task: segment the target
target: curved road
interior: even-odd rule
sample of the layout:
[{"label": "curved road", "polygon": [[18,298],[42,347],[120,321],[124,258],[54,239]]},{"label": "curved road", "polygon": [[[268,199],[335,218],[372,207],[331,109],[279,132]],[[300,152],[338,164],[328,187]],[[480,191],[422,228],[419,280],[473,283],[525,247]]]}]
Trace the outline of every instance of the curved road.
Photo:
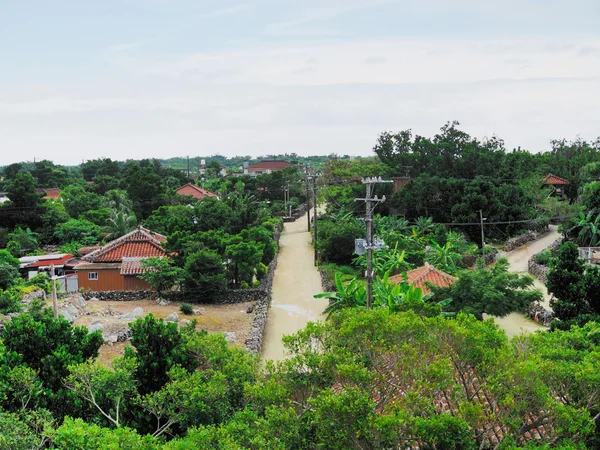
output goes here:
[{"label": "curved road", "polygon": [[285,335],[293,334],[305,327],[309,321],[325,320],[322,313],[328,304],[328,300],[312,298],[316,294],[322,292],[321,280],[320,275],[314,264],[314,253],[311,241],[311,235],[307,231],[307,225],[306,216],[302,216],[297,221],[286,223],[280,239],[280,250],[273,283],[271,308],[269,309],[263,342],[262,360],[280,360],[286,357],[285,350],[280,339]]},{"label": "curved road", "polygon": [[[550,232],[543,236],[538,240],[532,241],[508,253],[502,253],[502,256],[507,258],[511,271],[523,274],[528,273],[528,261],[531,256],[543,250],[551,245],[556,239],[560,238],[560,234],[556,230],[557,226],[550,226]],[[518,313],[512,313],[503,318],[494,317],[495,321],[503,331],[504,330],[509,338],[524,333],[528,333],[543,329],[544,327],[532,321],[522,314]],[[543,283],[535,278],[535,287],[541,290],[543,294],[543,298],[542,305],[547,309],[551,310],[549,302],[551,297]],[[487,318],[492,316],[485,316]]]}]

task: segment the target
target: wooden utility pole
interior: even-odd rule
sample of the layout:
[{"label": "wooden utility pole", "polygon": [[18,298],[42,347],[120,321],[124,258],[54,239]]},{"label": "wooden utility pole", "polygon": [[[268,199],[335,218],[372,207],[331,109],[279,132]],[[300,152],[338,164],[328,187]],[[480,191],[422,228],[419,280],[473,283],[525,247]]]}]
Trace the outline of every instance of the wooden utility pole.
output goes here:
[{"label": "wooden utility pole", "polygon": [[53,263],[50,267],[51,277],[52,288],[52,292],[53,308],[54,318],[58,318],[58,309],[57,296],[56,287],[55,268]]},{"label": "wooden utility pole", "polygon": [[310,210],[310,198],[309,183],[308,170],[308,166],[306,166],[305,171],[306,193],[306,200],[307,222],[307,227],[309,233],[311,231]]},{"label": "wooden utility pole", "polygon": [[187,157],[187,175],[189,179],[190,176],[190,159],[188,155]]},{"label": "wooden utility pole", "polygon": [[313,217],[314,223],[313,227],[314,237],[313,241],[314,251],[314,264],[316,267],[318,259],[317,240],[317,183],[317,179],[316,175],[313,179],[313,204],[314,210]]},{"label": "wooden utility pole", "polygon": [[373,266],[373,250],[378,250],[384,247],[379,242],[375,243],[373,239],[373,212],[378,203],[383,203],[386,199],[384,195],[380,200],[377,196],[372,197],[373,189],[375,184],[384,183],[392,183],[392,181],[382,180],[381,177],[376,178],[366,178],[362,181],[366,186],[366,194],[365,198],[359,198],[354,201],[365,201],[366,207],[366,216],[364,220],[366,225],[366,235],[365,248],[367,256],[367,268],[365,276],[367,283],[367,301],[366,306],[369,310],[373,302],[372,286],[374,277]]},{"label": "wooden utility pole", "polygon": [[482,210],[479,210],[480,218],[481,236],[482,250],[485,246],[484,235],[484,227],[483,223],[484,219],[483,217]]}]

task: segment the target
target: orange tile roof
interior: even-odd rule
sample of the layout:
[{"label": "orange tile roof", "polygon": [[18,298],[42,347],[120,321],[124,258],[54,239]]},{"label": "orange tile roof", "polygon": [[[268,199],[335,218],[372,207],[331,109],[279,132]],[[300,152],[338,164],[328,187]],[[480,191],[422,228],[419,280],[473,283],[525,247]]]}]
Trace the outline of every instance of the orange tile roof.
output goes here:
[{"label": "orange tile roof", "polygon": [[430,293],[431,291],[426,285],[426,283],[430,283],[440,287],[449,287],[458,279],[436,268],[429,263],[425,263],[425,265],[407,272],[406,273],[406,279],[403,274],[396,275],[389,278],[389,282],[398,283],[407,282],[415,288],[421,288],[424,294]]},{"label": "orange tile roof", "polygon": [[557,176],[550,173],[543,178],[543,180],[545,185],[570,185],[569,181],[563,178]]},{"label": "orange tile roof", "polygon": [[45,194],[46,197],[56,199],[60,198],[60,189],[58,188],[39,188],[35,190],[40,194]]},{"label": "orange tile roof", "polygon": [[143,258],[165,256],[169,256],[162,246],[162,244],[167,241],[165,236],[153,232],[142,227],[138,228],[124,236],[110,242],[103,247],[88,254],[83,256],[82,260],[95,263],[109,263],[120,262],[125,258]]},{"label": "orange tile roof", "polygon": [[196,198],[200,199],[208,197],[218,198],[218,195],[214,193],[195,185],[191,183],[189,183],[177,189],[177,193],[181,195],[190,195]]}]

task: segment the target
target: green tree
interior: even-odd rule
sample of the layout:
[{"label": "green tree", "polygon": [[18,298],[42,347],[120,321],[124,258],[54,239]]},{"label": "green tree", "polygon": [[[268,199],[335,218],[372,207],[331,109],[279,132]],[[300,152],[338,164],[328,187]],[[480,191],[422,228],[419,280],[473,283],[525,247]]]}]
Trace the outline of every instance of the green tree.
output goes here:
[{"label": "green tree", "polygon": [[36,371],[42,384],[43,390],[38,403],[42,406],[47,407],[59,416],[72,413],[75,406],[73,397],[67,393],[62,380],[69,374],[68,365],[81,363],[91,358],[97,357],[99,348],[103,341],[100,331],[89,334],[86,327],[73,327],[63,318],[54,319],[51,310],[45,310],[34,317],[30,314],[23,314],[14,318],[6,324],[2,332],[2,338],[10,366],[24,365]]},{"label": "green tree", "polygon": [[7,186],[7,194],[13,205],[18,208],[35,208],[39,206],[41,202],[41,195],[37,193],[34,179],[30,173],[26,172],[18,172],[13,179]]},{"label": "green tree", "polygon": [[160,258],[151,258],[143,259],[141,263],[145,271],[137,276],[141,279],[149,283],[152,289],[158,292],[159,297],[165,291],[182,283],[185,278],[185,270],[175,266],[171,260],[158,257]]},{"label": "green tree", "polygon": [[84,186],[76,184],[71,184],[61,191],[61,196],[66,210],[72,218],[76,219],[88,211],[100,209],[101,204],[101,197],[93,192],[88,192]]},{"label": "green tree", "polygon": [[113,209],[109,211],[109,216],[106,223],[107,238],[112,240],[125,235],[135,229],[137,225],[137,220],[134,214],[124,209]]},{"label": "green tree", "polygon": [[6,250],[0,250],[0,290],[5,290],[11,287],[19,277],[19,271],[20,263],[18,259],[14,257],[11,253]]},{"label": "green tree", "polygon": [[133,377],[136,362],[130,358],[118,358],[113,361],[111,370],[98,362],[89,361],[68,367],[70,373],[65,382],[66,387],[91,404],[101,413],[103,417],[116,427],[120,426],[123,413],[123,405],[136,391],[136,381]]},{"label": "green tree", "polygon": [[39,244],[39,235],[33,232],[28,228],[18,227],[8,234],[8,238],[7,249],[16,257],[20,257],[37,249]]},{"label": "green tree", "polygon": [[503,317],[515,311],[523,312],[535,301],[541,300],[542,295],[539,290],[531,289],[533,285],[533,278],[529,276],[522,276],[508,271],[508,261],[503,257],[493,266],[488,269],[483,266],[482,260],[479,260],[475,270],[462,272],[457,279],[451,286],[444,288],[433,286],[434,300],[441,301],[452,298],[449,307],[451,311],[470,313],[482,321],[484,313],[498,317]]},{"label": "green tree", "polygon": [[594,211],[590,211],[587,215],[582,212],[580,212],[578,217],[575,220],[575,224],[569,231],[571,232],[578,231],[577,239],[580,246],[593,247],[600,243],[600,211],[594,218]]},{"label": "green tree", "polygon": [[227,245],[225,252],[225,256],[227,259],[228,279],[232,287],[239,288],[244,285],[252,286],[257,269],[262,260],[263,252],[262,245],[254,242],[249,242],[243,241]]},{"label": "green tree", "polygon": [[584,261],[579,258],[578,246],[571,242],[567,242],[561,246],[551,264],[546,283],[548,290],[554,297],[551,302],[555,317],[561,321],[553,325],[568,328],[575,323],[584,323],[595,318],[600,318],[600,272],[597,268],[584,266]]},{"label": "green tree", "polygon": [[130,324],[131,334],[131,347],[126,347],[125,356],[135,361],[135,378],[138,384],[138,392],[143,395],[160,390],[169,380],[168,373],[171,368],[178,365],[190,371],[197,365],[187,352],[184,336],[179,332],[177,324],[170,322],[165,322],[161,319],[155,319],[151,313],[142,319],[138,319]]},{"label": "green tree", "polygon": [[101,232],[101,228],[88,220],[80,219],[69,219],[68,221],[56,225],[54,235],[55,239],[61,244],[72,242],[77,242],[81,244],[81,246],[92,246],[97,244],[100,238]]},{"label": "green tree", "polygon": [[227,288],[227,280],[222,258],[214,251],[204,249],[188,255],[185,261],[185,265],[186,277],[184,281],[184,291],[188,294],[192,295],[199,300],[210,302],[214,300],[219,294]]}]

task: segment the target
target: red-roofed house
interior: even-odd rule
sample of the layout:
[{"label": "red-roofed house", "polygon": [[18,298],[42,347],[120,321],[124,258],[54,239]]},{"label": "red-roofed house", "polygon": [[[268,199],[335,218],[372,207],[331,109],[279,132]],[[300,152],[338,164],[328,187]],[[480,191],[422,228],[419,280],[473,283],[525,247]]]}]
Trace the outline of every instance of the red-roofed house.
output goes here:
[{"label": "red-roofed house", "polygon": [[243,173],[252,176],[256,176],[262,174],[267,174],[271,173],[275,171],[282,170],[294,165],[286,161],[276,160],[264,160],[253,164],[249,165],[246,172],[246,168]]},{"label": "red-roofed house", "polygon": [[198,199],[202,199],[208,197],[218,198],[218,195],[214,193],[195,185],[191,183],[189,183],[177,189],[177,194],[181,195],[185,195],[192,196]]},{"label": "red-roofed house", "polygon": [[543,186],[551,186],[555,188],[555,193],[563,197],[565,196],[565,188],[570,185],[570,182],[567,180],[558,176],[548,173],[543,179]]},{"label": "red-roofed house", "polygon": [[425,263],[425,265],[407,272],[405,277],[401,274],[390,277],[388,282],[401,283],[406,281],[412,286],[416,288],[421,288],[424,294],[430,293],[432,289],[428,289],[427,282],[440,287],[449,287],[458,279],[436,268],[429,263]]},{"label": "red-roofed house", "polygon": [[35,190],[37,190],[38,194],[45,194],[45,197],[48,198],[56,199],[60,198],[60,189],[58,188],[39,188]]},{"label": "red-roofed house", "polygon": [[136,276],[144,271],[141,265],[141,260],[152,257],[168,257],[168,253],[162,246],[166,241],[166,237],[139,226],[137,229],[121,237],[110,242],[106,245],[83,256],[82,261],[76,268],[78,274],[79,288],[92,291],[100,291],[141,290],[150,289],[148,284]]}]

